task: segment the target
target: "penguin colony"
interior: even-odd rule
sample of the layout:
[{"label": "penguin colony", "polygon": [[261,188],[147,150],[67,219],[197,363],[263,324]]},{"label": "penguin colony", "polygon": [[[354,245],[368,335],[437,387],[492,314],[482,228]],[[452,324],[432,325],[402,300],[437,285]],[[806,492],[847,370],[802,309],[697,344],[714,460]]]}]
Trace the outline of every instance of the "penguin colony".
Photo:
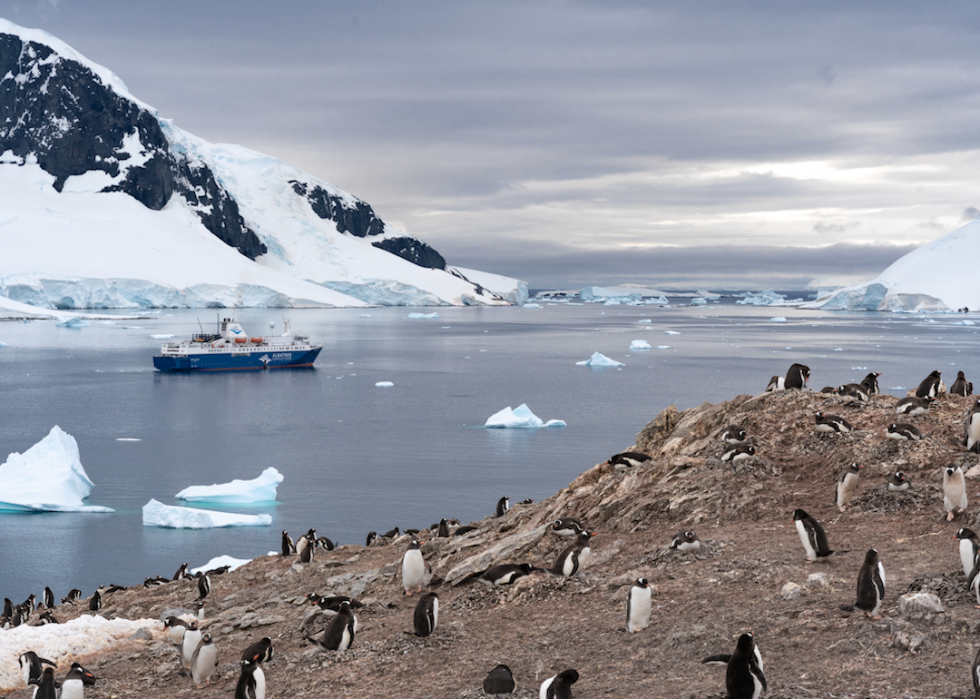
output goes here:
[{"label": "penguin colony", "polygon": [[[145,588],[189,579],[197,591],[198,619],[170,616],[163,627],[179,652],[181,666],[199,688],[209,685],[218,666],[217,643],[204,624],[203,606],[212,590],[211,576],[222,574],[223,569],[190,576],[185,562],[171,578],[147,578]],[[494,587],[511,585],[525,576],[540,574],[562,579],[583,575],[590,562],[592,533],[578,518],[561,517],[546,527],[552,535],[572,540],[550,565],[536,566],[530,563],[499,563],[464,579]],[[416,537],[422,532],[395,528],[381,535],[371,531],[365,545],[377,546],[412,537],[401,559],[400,574],[404,597],[420,595],[413,611],[413,630],[404,632],[423,638],[438,632],[439,594],[423,590],[433,573],[422,552],[425,541]],[[733,653],[706,657],[703,662],[726,665],[725,687],[731,699],[759,699],[768,687],[761,653],[752,632],[739,634]],[[349,596],[323,597],[314,592],[305,597],[331,620],[319,633],[304,636],[309,643],[327,652],[342,652],[354,647],[359,623],[355,612],[364,605]],[[94,675],[75,662],[60,682],[55,677],[55,663],[27,650],[20,658],[25,685],[36,686],[36,696],[69,699],[84,696],[84,688],[97,682]],[[840,609],[878,618],[886,592],[886,573],[878,551],[871,548],[857,572],[856,602]],[[262,665],[273,658],[272,639],[267,637],[243,650],[234,691],[234,699],[265,699],[266,681]],[[809,563],[850,552],[831,549],[826,532],[817,520],[798,507],[791,516]],[[0,626],[6,628],[29,623],[58,623],[51,613],[56,596],[46,587],[39,604],[33,594],[21,606],[6,600]],[[631,584],[625,598],[625,631],[632,635],[649,628],[654,590],[645,576]],[[910,418],[922,414],[947,391],[937,370],[924,379],[914,396],[898,401],[896,413]],[[963,572],[980,605],[980,536],[966,527],[956,533]],[[746,461],[757,453],[758,440],[740,425],[728,425],[717,436],[724,445],[721,462]],[[961,467],[952,464],[942,469],[945,517],[950,522],[967,508],[966,485]],[[332,552],[336,544],[311,529],[294,542],[284,530],[282,534],[282,556],[298,556],[301,562],[311,562],[317,548]],[[572,687],[580,678],[577,670],[565,668],[541,682],[538,695],[543,699],[572,696]],[[518,684],[508,665],[499,664],[487,673],[482,686],[485,696],[510,696]],[[838,480],[833,501],[843,514],[859,487],[861,463],[846,468]],[[823,390],[861,403],[878,394],[877,373],[870,373],[861,384],[846,384]],[[785,377],[774,377],[766,391],[806,389],[810,368],[795,363]],[[837,416],[816,412],[814,430],[830,437],[862,429]],[[967,414],[961,448],[980,453],[980,400]],[[902,442],[919,442],[926,436],[912,422],[889,423],[885,437]],[[628,451],[612,456],[606,463],[618,470],[643,468],[652,458],[640,452]],[[698,550],[702,543],[692,530],[677,533],[665,548],[681,554]],[[460,526],[459,520],[443,519],[429,529],[434,537],[463,536],[478,526]],[[106,596],[122,588],[110,585],[97,590],[88,601],[88,610],[98,613]],[[893,473],[886,486],[889,491],[906,491],[913,485],[901,471]],[[510,497],[501,497],[495,509],[495,517],[506,517],[511,508]],[[980,651],[971,670],[972,681],[980,698]],[[968,395],[972,387],[960,371],[955,387]],[[81,604],[80,590],[72,590],[61,604]]]}]

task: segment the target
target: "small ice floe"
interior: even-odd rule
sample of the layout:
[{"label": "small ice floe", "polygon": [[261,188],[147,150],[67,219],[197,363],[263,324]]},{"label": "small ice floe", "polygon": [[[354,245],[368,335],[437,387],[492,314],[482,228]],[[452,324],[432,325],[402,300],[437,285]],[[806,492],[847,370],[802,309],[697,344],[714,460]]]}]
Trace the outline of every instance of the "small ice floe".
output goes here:
[{"label": "small ice floe", "polygon": [[539,309],[543,307],[539,304],[535,303],[525,303],[522,308],[535,309]]},{"label": "small ice floe", "polygon": [[908,390],[904,387],[889,387],[888,390],[893,391],[905,391]]},{"label": "small ice floe", "polygon": [[195,574],[199,572],[206,573],[213,570],[227,566],[230,572],[250,562],[252,559],[239,559],[226,555],[222,555],[212,559],[203,565],[189,570],[190,574]]},{"label": "small ice floe", "polygon": [[836,348],[832,351],[838,352],[842,352],[844,350],[841,348]]},{"label": "small ice floe", "polygon": [[594,354],[587,360],[576,362],[576,365],[581,366],[612,367],[625,366],[624,364],[608,357],[598,352],[594,352]]},{"label": "small ice floe", "polygon": [[8,346],[6,342],[0,341],[0,348]]},{"label": "small ice floe", "polygon": [[666,350],[671,349],[671,346],[664,345],[661,345],[657,346],[658,351],[659,350]]},{"label": "small ice floe", "polygon": [[373,317],[372,314],[361,314],[360,313],[359,318],[371,318]]},{"label": "small ice floe", "polygon": [[642,319],[637,321],[638,324],[650,324],[652,323],[652,319]]},{"label": "small ice floe", "polygon": [[103,325],[115,325],[117,321],[109,320],[100,320],[102,321],[97,321],[98,324]]},{"label": "small ice floe", "polygon": [[246,526],[269,526],[273,522],[269,514],[247,515],[200,509],[164,505],[152,498],[143,508],[143,526],[153,526],[178,529],[201,529]]},{"label": "small ice floe", "polygon": [[436,312],[427,314],[423,313],[414,312],[407,315],[407,319],[439,319],[442,317]]},{"label": "small ice floe", "polygon": [[863,371],[867,370],[868,366],[863,367],[857,366],[853,366],[855,367],[851,367],[851,370],[858,371]]},{"label": "small ice floe", "polygon": [[156,340],[166,340],[174,338],[176,336],[173,334],[153,334],[149,337]]},{"label": "small ice floe", "polygon": [[967,326],[971,326],[975,325],[975,322],[970,320],[963,320],[961,321],[957,321],[952,324],[954,325]]},{"label": "small ice floe", "polygon": [[545,422],[532,413],[526,404],[521,404],[517,409],[513,409],[509,406],[488,418],[484,426],[490,428],[529,428],[552,427],[566,427],[565,421],[555,419]]},{"label": "small ice floe", "polygon": [[393,382],[389,381],[381,381],[375,383],[376,388],[377,387],[392,387],[394,386]]},{"label": "small ice floe", "polygon": [[116,441],[123,442],[142,442],[141,438],[137,438],[119,437],[121,438],[116,438]]},{"label": "small ice floe", "polygon": [[225,503],[250,503],[275,501],[279,484],[284,480],[284,476],[274,467],[268,467],[257,478],[250,480],[244,480],[236,479],[228,483],[205,486],[190,486],[176,494],[175,499],[196,502]]},{"label": "small ice floe", "polygon": [[667,330],[666,329],[665,334],[672,335],[678,335],[682,333],[679,331]]},{"label": "small ice floe", "polygon": [[778,323],[786,323],[787,321],[786,317],[774,317],[769,319],[769,322]]},{"label": "small ice floe", "polygon": [[691,298],[690,305],[695,306],[703,306],[707,305],[707,299],[699,297]]},{"label": "small ice floe", "polygon": [[91,326],[90,322],[79,317],[75,316],[71,316],[62,319],[56,323],[57,327],[71,328],[78,329]]},{"label": "small ice floe", "polygon": [[630,350],[647,350],[651,349],[651,345],[645,340],[633,340],[630,346]]}]

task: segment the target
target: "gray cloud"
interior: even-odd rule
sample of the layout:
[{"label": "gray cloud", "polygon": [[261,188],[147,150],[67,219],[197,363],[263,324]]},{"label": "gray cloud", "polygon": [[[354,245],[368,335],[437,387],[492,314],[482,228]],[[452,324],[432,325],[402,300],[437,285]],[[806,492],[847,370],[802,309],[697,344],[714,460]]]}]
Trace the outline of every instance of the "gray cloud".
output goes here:
[{"label": "gray cloud", "polygon": [[980,217],[980,210],[973,206],[969,206],[964,209],[962,219],[960,220],[968,222],[972,221]]}]

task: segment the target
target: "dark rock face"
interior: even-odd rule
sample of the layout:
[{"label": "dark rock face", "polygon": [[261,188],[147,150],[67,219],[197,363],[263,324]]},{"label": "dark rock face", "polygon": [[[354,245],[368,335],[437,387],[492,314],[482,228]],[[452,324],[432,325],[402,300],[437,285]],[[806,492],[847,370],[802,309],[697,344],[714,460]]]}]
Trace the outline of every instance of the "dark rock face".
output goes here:
[{"label": "dark rock face", "polygon": [[190,164],[185,157],[175,155],[155,116],[110,89],[88,67],[57,55],[49,46],[23,41],[16,35],[0,34],[0,77],[0,112],[0,153],[8,151],[24,159],[33,154],[41,168],[55,177],[54,188],[60,192],[69,177],[92,171],[101,171],[114,178],[123,177],[101,191],[126,193],[153,211],[162,209],[176,191],[195,207],[203,223],[213,234],[251,259],[266,252],[266,247],[246,225],[233,198],[219,184],[210,170],[201,163]]},{"label": "dark rock face", "polygon": [[446,270],[446,262],[442,255],[426,243],[410,237],[399,237],[386,239],[374,242],[374,246],[392,253],[419,266],[441,270]]}]

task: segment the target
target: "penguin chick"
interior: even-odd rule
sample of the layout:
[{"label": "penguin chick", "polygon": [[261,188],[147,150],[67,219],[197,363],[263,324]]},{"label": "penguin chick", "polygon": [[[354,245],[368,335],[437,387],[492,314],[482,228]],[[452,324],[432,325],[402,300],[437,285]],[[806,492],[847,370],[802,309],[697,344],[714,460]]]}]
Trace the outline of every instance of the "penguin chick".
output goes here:
[{"label": "penguin chick", "polygon": [[944,468],[943,477],[944,505],[947,512],[947,521],[952,521],[955,516],[965,510],[968,504],[965,479],[961,467],[949,464]]}]

